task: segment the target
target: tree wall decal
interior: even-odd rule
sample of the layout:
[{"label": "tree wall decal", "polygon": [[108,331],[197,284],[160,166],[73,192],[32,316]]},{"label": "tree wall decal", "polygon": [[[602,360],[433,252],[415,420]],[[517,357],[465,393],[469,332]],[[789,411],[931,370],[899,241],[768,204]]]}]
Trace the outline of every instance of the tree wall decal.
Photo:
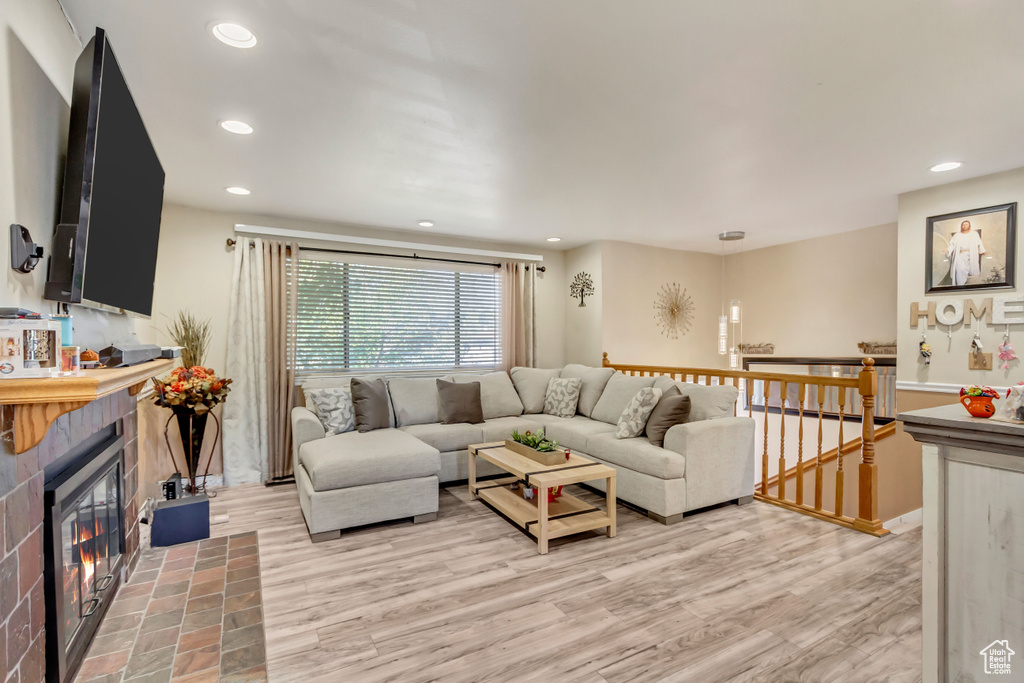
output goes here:
[{"label": "tree wall decal", "polygon": [[574,278],[570,286],[570,294],[572,298],[579,299],[579,303],[578,307],[585,307],[585,297],[592,296],[595,290],[592,278],[587,272],[580,272]]}]

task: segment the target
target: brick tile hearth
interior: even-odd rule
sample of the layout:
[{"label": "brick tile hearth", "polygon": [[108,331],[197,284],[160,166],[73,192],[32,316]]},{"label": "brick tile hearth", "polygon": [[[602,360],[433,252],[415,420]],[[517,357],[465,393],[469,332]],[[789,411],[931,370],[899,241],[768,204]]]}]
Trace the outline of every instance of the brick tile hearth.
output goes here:
[{"label": "brick tile hearth", "polygon": [[252,532],[163,548],[144,549],[133,577],[118,593],[89,650],[76,679],[78,683],[129,681],[147,682],[267,681],[266,660],[256,532]]}]

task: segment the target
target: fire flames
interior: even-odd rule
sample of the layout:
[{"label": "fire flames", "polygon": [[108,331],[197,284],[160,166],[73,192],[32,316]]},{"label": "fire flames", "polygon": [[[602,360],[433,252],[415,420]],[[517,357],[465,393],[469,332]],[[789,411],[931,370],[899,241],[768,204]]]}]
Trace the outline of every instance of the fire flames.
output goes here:
[{"label": "fire flames", "polygon": [[78,619],[81,606],[87,600],[92,589],[98,558],[98,554],[93,539],[98,535],[102,538],[106,532],[103,519],[96,519],[94,524],[83,524],[76,520],[73,524],[71,536],[72,557],[78,556],[78,564],[73,561],[66,566],[64,574],[65,592],[71,607],[67,615],[68,636],[72,635],[74,623]]},{"label": "fire flames", "polygon": [[[83,575],[83,586],[92,586],[97,558],[95,544],[91,542],[95,534],[92,525],[76,525],[76,537],[72,542],[78,549]],[[98,532],[101,536],[105,531],[102,520],[96,520],[96,524],[99,528]]]}]

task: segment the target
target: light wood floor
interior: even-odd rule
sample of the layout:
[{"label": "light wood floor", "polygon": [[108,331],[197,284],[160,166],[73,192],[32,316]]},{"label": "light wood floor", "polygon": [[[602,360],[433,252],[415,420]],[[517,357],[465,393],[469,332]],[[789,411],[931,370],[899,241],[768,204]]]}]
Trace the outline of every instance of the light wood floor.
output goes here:
[{"label": "light wood floor", "polygon": [[333,541],[312,545],[304,526],[294,486],[263,487],[256,485],[222,490],[213,503],[213,513],[230,513],[230,523],[213,527],[216,536],[258,529],[270,681],[587,681],[807,681],[820,682],[915,681],[921,680],[921,529],[878,539],[761,503],[714,509],[667,528],[620,505],[618,538],[593,535],[553,542],[550,555],[538,556],[535,543],[479,502],[469,502],[465,485],[441,491],[439,520],[419,525],[403,522],[352,531]]}]

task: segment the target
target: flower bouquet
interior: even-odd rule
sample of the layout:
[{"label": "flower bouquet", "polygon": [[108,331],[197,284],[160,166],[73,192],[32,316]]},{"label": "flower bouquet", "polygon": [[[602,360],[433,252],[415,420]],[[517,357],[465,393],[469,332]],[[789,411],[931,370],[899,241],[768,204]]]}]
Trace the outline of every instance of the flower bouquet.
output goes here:
[{"label": "flower bouquet", "polygon": [[[169,408],[177,419],[186,466],[183,475],[187,474],[191,491],[194,495],[206,487],[197,484],[200,456],[208,417],[215,406],[225,401],[230,390],[231,379],[217,377],[215,370],[198,365],[190,367],[178,367],[171,371],[170,376],[164,379],[152,378],[156,393],[155,404]],[[165,440],[173,460],[173,455],[165,424]],[[219,423],[214,415],[219,434]]]},{"label": "flower bouquet", "polygon": [[157,396],[155,402],[158,405],[174,409],[181,408],[199,414],[209,411],[216,405],[225,401],[230,389],[231,379],[218,378],[214,370],[200,366],[188,367],[179,367],[172,370],[170,376],[165,379],[153,378]]}]

